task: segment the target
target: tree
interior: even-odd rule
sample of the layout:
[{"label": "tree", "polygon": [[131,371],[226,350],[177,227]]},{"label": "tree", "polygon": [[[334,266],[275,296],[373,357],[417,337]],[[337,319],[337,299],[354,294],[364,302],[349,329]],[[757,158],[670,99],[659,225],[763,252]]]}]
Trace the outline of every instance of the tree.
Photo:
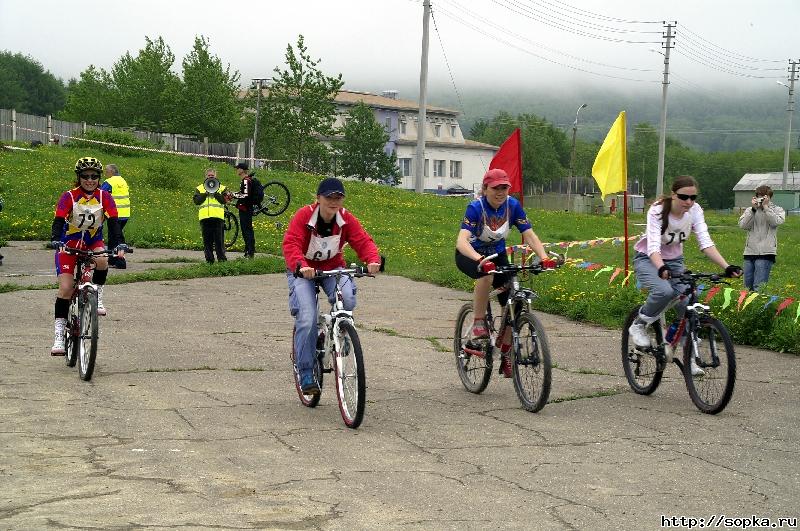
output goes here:
[{"label": "tree", "polygon": [[372,109],[361,101],[350,110],[346,124],[342,128],[343,140],[334,141],[334,147],[337,159],[336,173],[341,176],[356,177],[363,181],[368,179],[373,180],[385,180],[395,185],[400,174],[395,153],[385,154],[385,146],[390,136],[376,120]]},{"label": "tree", "polygon": [[264,105],[260,123],[263,133],[259,132],[258,151],[272,158],[289,159],[313,171],[323,172],[327,170],[328,152],[320,138],[333,136],[335,132],[333,127],[336,111],[334,100],[343,83],[341,73],[336,77],[325,76],[318,68],[319,60],[312,60],[304,44],[304,37],[300,35],[297,41],[297,51],[289,44],[286,51],[286,70],[280,70],[277,66]]},{"label": "tree", "polygon": [[40,63],[28,56],[2,51],[0,55],[0,108],[15,109],[19,112],[40,115],[47,115],[54,114],[64,107],[66,96],[66,90],[63,82],[44,69]]},{"label": "tree", "polygon": [[655,194],[656,188],[658,160],[658,150],[659,134],[651,124],[645,122],[635,125],[633,138],[628,145],[628,183],[638,180],[640,184],[639,189],[652,196]]},{"label": "tree", "polygon": [[68,85],[67,99],[65,107],[58,115],[59,119],[71,121],[82,121],[90,123],[111,124],[114,120],[114,113],[113,82],[109,74],[103,70],[90,65],[87,69],[80,74],[80,80],[71,79]]},{"label": "tree", "polygon": [[238,82],[240,77],[238,71],[231,72],[229,64],[223,69],[221,60],[209,53],[209,42],[202,36],[196,37],[192,52],[183,59],[183,82],[176,107],[176,115],[173,121],[173,128],[184,133],[193,134],[199,137],[207,136],[214,141],[225,142],[239,141],[243,137],[241,123],[242,106],[238,99]]},{"label": "tree", "polygon": [[181,81],[171,70],[175,57],[161,36],[155,40],[145,37],[146,45],[134,59],[128,52],[114,64],[111,73],[113,81],[116,110],[117,114],[110,123],[114,125],[131,126],[165,131],[167,125],[173,121],[176,107],[176,101],[181,91]]}]

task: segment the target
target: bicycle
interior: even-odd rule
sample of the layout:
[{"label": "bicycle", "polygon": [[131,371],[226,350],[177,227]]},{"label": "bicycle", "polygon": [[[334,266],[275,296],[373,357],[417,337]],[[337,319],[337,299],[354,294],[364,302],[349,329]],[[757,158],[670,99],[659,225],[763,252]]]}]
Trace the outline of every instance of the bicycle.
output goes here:
[{"label": "bicycle", "polygon": [[[288,208],[290,201],[290,193],[288,189],[284,184],[277,181],[271,181],[262,186],[264,194],[262,200],[253,207],[253,216],[260,214],[272,217],[280,215]],[[229,207],[229,203],[224,203],[224,218],[225,246],[227,249],[233,246],[238,238],[240,228],[238,217]]]},{"label": "bicycle", "polygon": [[[339,408],[343,421],[348,428],[357,429],[361,423],[365,412],[366,386],[363,353],[352,312],[344,309],[342,293],[339,284],[342,275],[350,278],[375,277],[367,272],[366,266],[358,266],[353,265],[349,268],[342,268],[326,271],[315,271],[314,278],[317,297],[318,317],[318,337],[313,373],[320,387],[320,393],[315,395],[305,395],[302,391],[294,346],[295,329],[293,328],[291,357],[295,386],[301,403],[307,407],[316,407],[320,400],[324,374],[333,372]],[[336,282],[334,301],[329,312],[324,312],[319,306],[320,281],[335,276]],[[384,260],[382,256],[380,271],[384,270]],[[299,265],[294,276],[300,276]]]},{"label": "bicycle", "polygon": [[[652,345],[638,348],[630,339],[628,329],[638,315],[641,307],[635,308],[627,318],[623,328],[621,343],[623,365],[628,382],[633,391],[642,395],[651,395],[659,385],[668,361],[668,352],[673,353],[683,343],[683,355],[682,360],[673,354],[671,359],[681,370],[691,399],[699,410],[708,414],[717,414],[725,408],[733,394],[736,376],[736,363],[733,343],[725,326],[709,313],[710,307],[698,302],[697,281],[704,278],[713,284],[727,283],[717,274],[684,272],[678,278],[687,284],[686,288],[659,317],[657,326],[647,326]],[[689,297],[686,312],[678,325],[674,338],[668,343],[665,339],[666,312],[684,297]],[[691,366],[692,359],[702,371],[702,375],[692,375]]]},{"label": "bicycle", "polygon": [[[491,377],[494,358],[509,325],[512,331],[512,344],[509,352],[514,388],[524,410],[532,412],[540,411],[547,402],[551,386],[552,371],[550,349],[544,327],[531,310],[531,303],[538,295],[531,289],[520,287],[519,273],[528,272],[537,275],[546,270],[540,264],[524,265],[525,259],[521,265],[510,264],[496,268],[494,274],[508,274],[509,278],[503,286],[490,292],[486,316],[486,322],[489,333],[489,340],[483,340],[477,350],[467,345],[473,319],[473,303],[465,303],[457,314],[454,336],[454,349],[457,370],[462,383],[469,392],[480,394],[486,389]],[[508,299],[500,315],[493,316],[492,301],[499,303],[498,296],[507,293]],[[481,263],[498,256],[494,254],[484,258]],[[528,249],[523,246],[513,246],[511,250]]]},{"label": "bicycle", "polygon": [[[114,254],[117,250],[104,249],[97,251],[68,247],[63,247],[62,251],[77,257],[73,280],[73,291],[68,312],[67,322],[65,328],[65,362],[68,367],[73,367],[78,364],[80,380],[90,381],[95,365],[98,345],[99,327],[97,308],[97,287],[92,281],[92,276],[94,269],[94,257]],[[132,253],[133,249],[124,244],[117,247],[127,253]]]}]

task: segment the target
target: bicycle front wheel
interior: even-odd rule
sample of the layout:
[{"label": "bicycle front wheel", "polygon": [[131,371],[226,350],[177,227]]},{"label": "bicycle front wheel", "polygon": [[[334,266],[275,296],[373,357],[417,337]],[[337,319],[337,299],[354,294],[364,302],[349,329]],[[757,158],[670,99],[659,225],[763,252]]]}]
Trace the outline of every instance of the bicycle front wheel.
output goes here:
[{"label": "bicycle front wheel", "polygon": [[78,296],[83,297],[83,302],[80,317],[80,330],[78,354],[78,360],[79,376],[82,380],[87,381],[91,379],[95,365],[97,350],[99,332],[98,328],[97,299],[97,294],[95,290],[90,288],[84,288],[84,292]]},{"label": "bicycle front wheel", "polygon": [[302,392],[299,370],[298,370],[296,362],[296,354],[294,346],[294,340],[296,328],[293,328],[292,337],[291,359],[295,386],[300,400],[304,406],[313,408],[317,406],[321,398],[322,376],[318,361],[315,357],[314,372],[320,387],[320,393],[315,395],[307,395]]},{"label": "bicycle front wheel", "polygon": [[235,214],[225,209],[224,220],[224,228],[225,248],[227,249],[233,246],[238,237],[239,231],[239,222]]},{"label": "bicycle front wheel", "polygon": [[260,205],[257,206],[258,212],[264,213],[268,216],[277,216],[281,214],[288,208],[290,201],[290,194],[288,188],[283,184],[276,181],[266,183],[263,187],[264,197]]},{"label": "bicycle front wheel", "polygon": [[340,411],[345,424],[350,428],[356,429],[362,422],[365,408],[366,388],[362,348],[356,330],[350,322],[342,321],[338,325],[338,340],[339,347],[333,354],[336,388]]},{"label": "bicycle front wheel", "polygon": [[72,300],[65,328],[65,362],[68,367],[74,367],[76,364],[80,347],[80,338],[79,334],[80,326],[80,322],[79,318],[81,310],[78,306],[78,295]]},{"label": "bicycle front wheel", "polygon": [[684,376],[689,394],[694,404],[703,412],[709,414],[717,414],[725,408],[733,394],[736,376],[736,363],[733,343],[725,326],[715,318],[707,316],[701,316],[696,334],[697,355],[693,359],[704,374],[692,376],[691,363],[694,352],[691,333],[684,348]]},{"label": "bicycle front wheel", "polygon": [[542,409],[547,402],[551,386],[551,362],[549,345],[542,325],[536,316],[525,311],[517,319],[515,327],[518,334],[518,342],[514,347],[513,374],[513,381],[516,393],[524,409],[531,412],[536,412]]},{"label": "bicycle front wheel", "polygon": [[636,307],[628,316],[623,326],[621,344],[622,363],[627,380],[632,390],[638,394],[645,395],[652,394],[659,385],[663,375],[664,363],[659,363],[657,357],[657,347],[661,344],[663,335],[658,321],[647,327],[647,331],[651,338],[651,347],[644,350],[637,348],[629,334],[629,328],[639,314],[640,307]]},{"label": "bicycle front wheel", "polygon": [[474,320],[473,303],[467,303],[462,306],[457,315],[454,333],[454,349],[457,371],[464,387],[470,392],[477,394],[482,393],[487,387],[491,377],[492,367],[492,357],[485,352],[491,351],[491,346],[483,352],[483,357],[470,353],[464,349],[469,339],[471,327]]}]

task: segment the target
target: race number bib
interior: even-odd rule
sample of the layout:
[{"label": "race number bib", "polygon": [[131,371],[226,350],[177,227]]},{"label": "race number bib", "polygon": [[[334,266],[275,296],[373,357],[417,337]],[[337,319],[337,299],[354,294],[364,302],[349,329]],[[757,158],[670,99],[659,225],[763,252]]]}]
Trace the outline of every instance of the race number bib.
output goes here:
[{"label": "race number bib", "polygon": [[88,199],[84,197],[78,201],[73,203],[72,211],[68,221],[69,227],[68,234],[71,233],[88,231],[93,236],[102,225],[104,220],[104,215],[102,206],[94,196]]},{"label": "race number bib", "polygon": [[309,260],[318,261],[325,261],[334,257],[339,253],[340,235],[334,235],[326,237],[322,237],[312,234],[309,244],[309,246],[304,256]]}]

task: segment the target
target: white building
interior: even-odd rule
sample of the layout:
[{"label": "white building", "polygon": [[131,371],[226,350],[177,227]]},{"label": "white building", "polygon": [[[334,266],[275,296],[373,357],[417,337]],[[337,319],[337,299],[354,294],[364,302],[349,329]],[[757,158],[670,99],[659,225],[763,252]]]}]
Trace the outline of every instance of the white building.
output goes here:
[{"label": "white building", "polygon": [[[425,191],[437,191],[440,187],[444,190],[458,185],[471,191],[479,191],[482,178],[499,147],[465,139],[457,119],[458,111],[428,105],[426,112],[425,178],[424,187]],[[414,190],[416,147],[419,121],[417,101],[399,99],[396,91],[385,91],[380,95],[370,93],[342,90],[335,99],[338,116],[333,127],[341,128],[350,109],[360,101],[372,108],[378,123],[384,124],[389,135],[385,152],[396,154],[402,179],[399,187]]]}]

